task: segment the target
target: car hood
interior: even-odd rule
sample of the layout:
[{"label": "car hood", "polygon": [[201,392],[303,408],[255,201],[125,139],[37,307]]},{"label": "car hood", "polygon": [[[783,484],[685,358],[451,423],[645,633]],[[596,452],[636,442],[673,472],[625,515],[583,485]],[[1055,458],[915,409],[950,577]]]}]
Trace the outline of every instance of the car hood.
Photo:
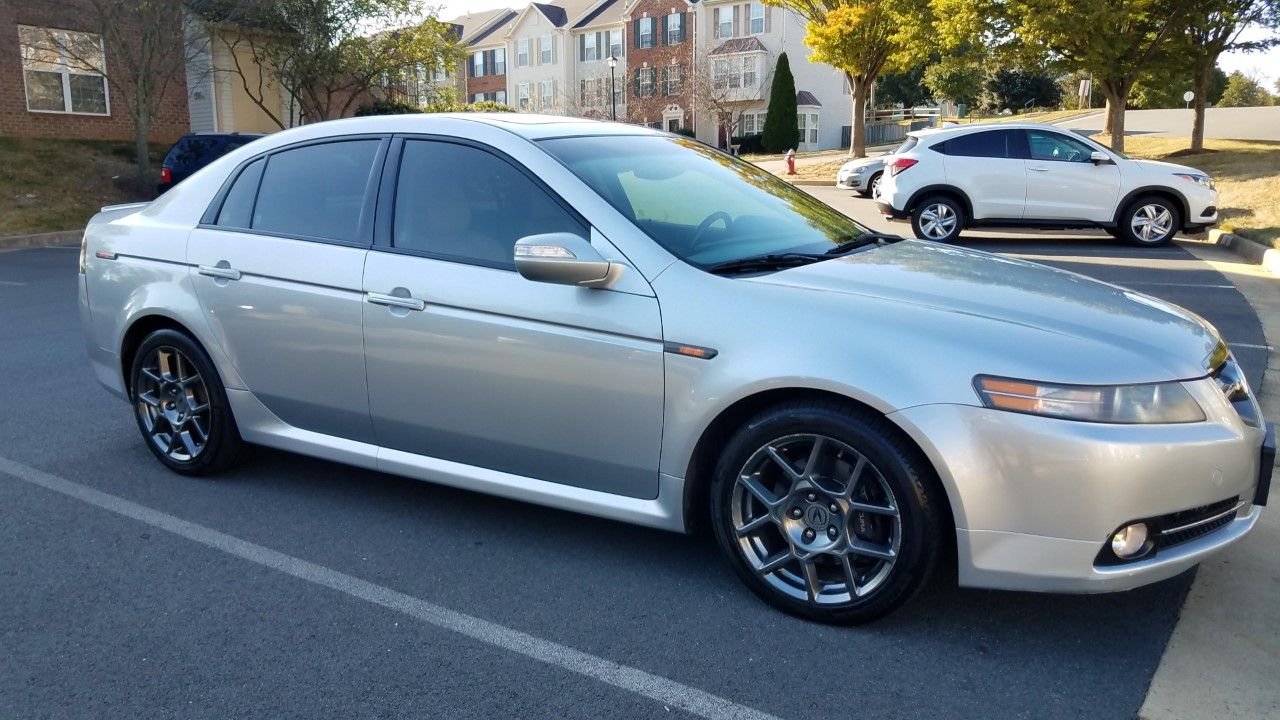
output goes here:
[{"label": "car hood", "polygon": [[841,166],[841,170],[849,170],[862,167],[883,164],[884,158],[882,157],[876,157],[872,158],[865,158],[848,161]]},{"label": "car hood", "polygon": [[[1086,365],[1096,368],[1124,365],[1123,375],[1132,382],[1198,378],[1208,373],[1207,361],[1220,341],[1217,331],[1199,316],[1165,301],[1074,273],[1029,262],[968,249],[917,241],[905,241],[839,258],[750,278],[751,282],[887,302],[890,307],[863,308],[865,312],[892,315],[893,306],[938,313],[930,327],[945,327],[969,346],[988,344],[992,352],[1023,356],[1036,365],[1056,365],[1061,375],[1062,362],[1039,362],[1045,358],[1088,358]],[[1010,345],[1034,336],[1035,350]],[[1043,380],[1091,381],[1086,377],[1039,377]],[[982,320],[1007,326],[1005,333]],[[1082,374],[1093,375],[1085,366],[1076,367]]]},{"label": "car hood", "polygon": [[1148,160],[1130,160],[1137,166],[1146,171],[1154,173],[1187,173],[1199,175],[1208,175],[1204,171],[1187,166],[1162,161]]}]

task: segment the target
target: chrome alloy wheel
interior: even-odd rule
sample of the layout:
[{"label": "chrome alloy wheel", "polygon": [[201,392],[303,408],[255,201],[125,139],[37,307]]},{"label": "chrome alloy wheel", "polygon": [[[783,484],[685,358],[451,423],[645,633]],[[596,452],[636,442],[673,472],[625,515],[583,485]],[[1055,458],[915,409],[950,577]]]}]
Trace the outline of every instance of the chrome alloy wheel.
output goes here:
[{"label": "chrome alloy wheel", "polygon": [[1173,223],[1173,216],[1169,209],[1162,205],[1153,203],[1141,206],[1134,213],[1130,222],[1131,229],[1135,237],[1144,242],[1158,242],[1164,239],[1170,233]]},{"label": "chrome alloy wheel", "polygon": [[932,203],[924,208],[921,212],[919,225],[922,231],[929,240],[939,240],[949,237],[954,230],[958,220],[955,213],[951,207],[943,203]]},{"label": "chrome alloy wheel", "polygon": [[845,603],[874,592],[888,577],[898,556],[902,533],[898,504],[884,476],[866,457],[843,442],[819,434],[793,434],[773,441],[753,453],[739,473],[731,494],[731,521],[739,551],[757,575],[775,589],[791,597],[819,605]]},{"label": "chrome alloy wheel", "polygon": [[135,389],[135,408],[147,438],[162,454],[177,462],[190,462],[199,456],[208,442],[211,425],[211,406],[208,390],[193,362],[174,347],[161,345],[153,348],[143,360]]}]

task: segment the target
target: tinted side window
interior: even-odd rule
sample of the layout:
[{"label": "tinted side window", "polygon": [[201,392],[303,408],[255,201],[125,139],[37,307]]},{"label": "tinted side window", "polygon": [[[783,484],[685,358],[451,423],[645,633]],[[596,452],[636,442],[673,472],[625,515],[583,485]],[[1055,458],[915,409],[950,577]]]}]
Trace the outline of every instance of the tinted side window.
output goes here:
[{"label": "tinted side window", "polygon": [[214,224],[224,227],[249,228],[254,201],[265,164],[265,160],[259,159],[245,167],[229,189]]},{"label": "tinted side window", "polygon": [[945,154],[955,156],[997,158],[1014,158],[1018,156],[1014,146],[1013,132],[1005,130],[996,130],[970,134],[946,140],[944,150]]},{"label": "tinted side window", "polygon": [[393,247],[415,250],[489,266],[514,269],[513,252],[515,240],[528,235],[563,231],[587,237],[585,226],[524,173],[496,155],[474,147],[446,142],[412,140],[405,142],[396,191],[392,238]]},{"label": "tinted side window", "polygon": [[269,157],[253,213],[252,229],[347,242],[358,241],[361,216],[371,171],[381,140],[372,139],[326,143],[282,151]]},{"label": "tinted side window", "polygon": [[1028,129],[1027,134],[1030,158],[1035,160],[1071,162],[1091,162],[1092,148],[1080,141],[1058,133]]},{"label": "tinted side window", "polygon": [[213,158],[222,153],[213,154],[213,150],[220,144],[215,138],[199,136],[192,136],[181,139],[169,152],[162,163],[173,169],[184,170],[193,166],[197,168],[207,164]]}]

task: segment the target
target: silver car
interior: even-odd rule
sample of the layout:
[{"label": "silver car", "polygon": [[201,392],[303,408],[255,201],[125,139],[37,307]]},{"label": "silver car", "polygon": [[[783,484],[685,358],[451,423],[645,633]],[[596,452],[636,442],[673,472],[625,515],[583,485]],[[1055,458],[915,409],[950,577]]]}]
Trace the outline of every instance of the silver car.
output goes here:
[{"label": "silver car", "polygon": [[854,190],[863,198],[877,197],[884,170],[887,155],[857,159],[846,162],[838,169],[836,177],[836,188]]},{"label": "silver car", "polygon": [[79,296],[93,369],[104,386],[130,403],[144,442],[160,462],[178,473],[203,476],[229,467],[250,442],[371,469],[678,532],[708,523],[732,566],[755,593],[787,612],[827,622],[857,623],[882,615],[911,598],[938,565],[955,563],[964,586],[1062,592],[1118,591],[1176,575],[1250,531],[1265,503],[1273,443],[1243,375],[1217,332],[1200,317],[1148,296],[1039,265],[954,247],[876,235],[768,173],[691,140],[634,126],[521,115],[421,115],[341,120],[276,133],[224,156],[151,204],[106,209],[89,223],[83,244]]}]

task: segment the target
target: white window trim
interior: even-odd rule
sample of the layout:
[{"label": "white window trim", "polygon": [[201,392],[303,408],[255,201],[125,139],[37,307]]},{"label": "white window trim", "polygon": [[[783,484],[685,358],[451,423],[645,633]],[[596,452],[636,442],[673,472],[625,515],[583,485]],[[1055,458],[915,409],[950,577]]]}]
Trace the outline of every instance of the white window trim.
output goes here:
[{"label": "white window trim", "polygon": [[[642,50],[657,47],[656,38],[659,30],[656,18],[646,17],[640,20],[639,46]],[[649,30],[647,34],[650,40],[647,46],[644,40],[646,36],[645,27],[648,26]]]},{"label": "white window trim", "polygon": [[[553,36],[547,35],[538,37],[539,65],[551,65],[555,64],[555,57]],[[543,60],[544,53],[549,54],[550,60]],[[545,40],[545,50],[543,43]]]},{"label": "white window trim", "polygon": [[[667,35],[665,39],[667,45],[679,44],[672,42],[673,30],[678,30],[680,34],[684,32],[683,23],[684,17],[683,13],[677,12],[669,13],[667,17]],[[670,18],[677,18],[679,24],[673,29]]]},{"label": "white window trim", "polygon": [[[516,63],[517,67],[529,67],[531,59],[531,44],[529,38],[519,38],[516,43]],[[523,62],[521,59],[521,45],[524,44],[523,53]]]},{"label": "white window trim", "polygon": [[[765,30],[765,9],[763,3],[759,2],[751,2],[749,5],[746,30],[746,35],[751,36],[764,34]],[[755,12],[758,7],[759,11],[760,31],[754,29]]]},{"label": "white window trim", "polygon": [[530,92],[531,90],[530,83],[526,82],[522,82],[517,85],[517,109],[527,109],[530,104]]},{"label": "white window trim", "polygon": [[[74,32],[85,35],[96,35],[102,58],[102,73],[78,72],[73,73],[67,65],[65,57],[61,57],[62,69],[59,73],[62,79],[64,110],[34,109],[30,107],[30,97],[26,81],[27,68],[19,50],[19,69],[23,78],[24,103],[28,112],[55,115],[74,115],[94,117],[111,117],[110,84],[105,76],[106,64],[105,46],[100,35],[86,32],[61,30],[36,26],[19,25],[19,45],[21,49],[21,31],[23,27],[48,33],[61,32]],[[100,77],[103,82],[105,113],[78,112],[71,109],[70,74],[93,76]],[[64,55],[59,48],[59,56]]]}]

